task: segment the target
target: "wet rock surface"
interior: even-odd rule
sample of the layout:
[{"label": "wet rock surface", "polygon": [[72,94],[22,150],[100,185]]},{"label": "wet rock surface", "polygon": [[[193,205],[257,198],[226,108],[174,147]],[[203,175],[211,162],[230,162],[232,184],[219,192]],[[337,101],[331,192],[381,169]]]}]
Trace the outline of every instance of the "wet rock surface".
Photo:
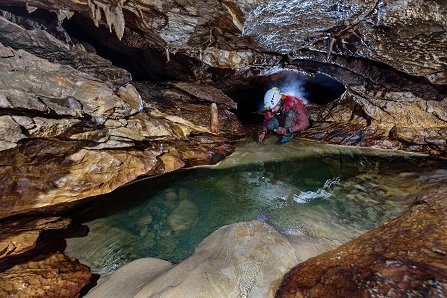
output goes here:
[{"label": "wet rock surface", "polygon": [[[428,2],[413,0],[396,2],[388,1],[343,1],[339,3],[305,1],[301,2],[280,1],[273,3],[262,1],[212,1],[205,3],[168,1],[149,3],[137,0],[116,2],[115,1],[27,1],[27,7],[36,7],[55,11],[62,20],[73,12],[89,13],[95,24],[104,24],[116,33],[118,39],[126,38],[126,27],[131,31],[137,28],[143,32],[143,37],[153,46],[166,48],[167,53],[181,51],[212,65],[236,68],[255,62],[256,53],[252,51],[286,54],[296,49],[305,48],[328,54],[361,57],[384,63],[409,74],[417,76],[424,76],[436,84],[445,84],[445,34],[446,24],[445,13],[446,7],[434,1]],[[24,6],[24,1],[16,0],[6,4]]]},{"label": "wet rock surface", "polygon": [[446,151],[444,136],[447,127],[444,115],[446,101],[425,100],[420,97],[414,96],[411,92],[389,91],[379,92],[367,91],[362,88],[353,88],[344,93],[341,98],[333,102],[314,114],[313,126],[299,135],[313,139],[320,139],[326,142],[345,145],[390,149],[398,149],[413,152],[420,152],[435,155],[445,155]]},{"label": "wet rock surface", "polygon": [[69,225],[70,220],[57,217],[49,217],[47,218],[33,218],[17,220],[11,220],[0,223],[0,226],[2,230],[2,234],[0,236],[0,263],[10,257],[15,257],[33,249],[36,245],[38,238],[43,230],[58,229],[62,229]]},{"label": "wet rock surface", "polygon": [[[0,11],[0,29],[3,33],[0,37],[0,42],[4,45],[16,49],[24,49],[28,52],[51,62],[70,66],[77,70],[87,73],[103,81],[108,81],[118,86],[127,85],[132,79],[131,74],[123,69],[116,67],[109,61],[93,53],[87,52],[82,44],[73,45],[73,43],[67,43],[50,34],[47,30],[37,30],[43,29],[43,25],[36,23],[30,23],[35,26],[29,26],[30,21],[29,19],[16,16],[6,11]],[[68,33],[63,33],[69,38]],[[37,26],[42,26],[41,28],[34,28]],[[59,30],[63,30],[61,26]],[[27,24],[24,27],[23,23]]]},{"label": "wet rock surface", "polygon": [[276,297],[323,297],[332,296],[336,297],[357,296],[420,296],[441,297],[447,295],[447,271],[446,250],[447,229],[444,217],[447,207],[445,195],[446,187],[429,191],[423,195],[416,197],[412,207],[401,216],[343,245],[337,249],[308,260],[296,266],[286,275]]},{"label": "wet rock surface", "polygon": [[4,297],[78,297],[83,289],[90,281],[92,275],[87,266],[80,264],[74,259],[66,256],[60,253],[55,253],[34,258],[28,262],[16,265],[9,269],[0,273],[0,295]]},{"label": "wet rock surface", "polygon": [[[173,1],[45,0],[0,0],[0,173],[0,219],[36,210],[54,212],[65,210],[64,206],[82,199],[111,191],[140,177],[161,174],[192,166],[217,163],[234,150],[233,141],[243,136],[244,129],[231,111],[239,100],[229,98],[219,90],[235,78],[264,77],[274,67],[310,74],[323,73],[341,82],[347,91],[337,100],[327,104],[310,104],[312,125],[299,136],[342,145],[404,150],[446,156],[447,114],[446,4],[438,1],[407,0],[403,1],[343,1],[336,3],[325,1]],[[19,227],[17,237],[32,241],[46,225],[37,220],[23,234]],[[6,254],[32,249],[33,245],[10,245],[9,235],[2,244]],[[61,287],[65,292],[48,292],[43,295],[77,295],[78,289]],[[15,286],[9,286],[5,293],[15,293]],[[132,75],[138,76],[141,82],[132,82]],[[265,86],[277,81],[267,78]],[[58,256],[56,261],[43,262],[48,265],[64,258]]]},{"label": "wet rock surface", "polygon": [[[59,220],[55,217],[30,220],[10,217],[16,215],[35,211],[53,214],[66,211],[73,206],[72,202],[111,191],[142,176],[148,176],[173,171],[183,167],[217,162],[233,151],[233,139],[243,137],[243,129],[228,107],[233,105],[232,101],[223,95],[219,96],[227,105],[216,104],[219,130],[211,132],[211,105],[213,98],[209,95],[201,96],[207,102],[195,103],[194,94],[204,93],[204,86],[197,84],[188,88],[188,94],[172,85],[165,85],[165,92],[154,92],[158,87],[152,83],[152,88],[140,88],[143,95],[130,83],[130,73],[114,66],[110,62],[81,48],[74,48],[42,30],[28,30],[8,20],[5,14],[0,19],[0,27],[9,33],[1,37],[0,51],[0,162],[0,216],[4,233],[1,238],[2,262],[18,265],[9,269],[1,268],[5,295],[76,296],[89,281],[91,275],[88,268],[59,253],[46,259],[35,261],[29,259],[40,252],[35,249],[41,230],[65,228],[69,220]],[[31,273],[29,268],[39,267],[39,272]],[[26,290],[21,289],[23,284],[29,285]],[[18,21],[9,15],[10,20]]]},{"label": "wet rock surface", "polygon": [[[218,113],[219,133],[210,132],[211,111],[209,103],[196,103],[179,89],[153,86],[146,88],[144,84],[138,85],[142,95],[130,84],[117,88],[112,88],[85,73],[77,71],[67,66],[52,63],[21,50],[16,51],[2,45],[2,67],[0,77],[3,88],[0,93],[1,107],[4,112],[0,119],[3,124],[0,130],[2,165],[0,176],[3,183],[0,218],[39,208],[77,200],[110,191],[142,175],[152,175],[175,170],[182,167],[217,162],[232,151],[231,141],[234,135],[242,136],[242,128],[232,113],[219,104]],[[197,87],[193,86],[189,88],[191,93]]]},{"label": "wet rock surface", "polygon": [[[150,297],[154,295],[162,297],[170,297],[186,295],[190,297],[224,297],[235,296],[258,297],[271,297],[284,271],[297,261],[294,248],[287,239],[267,224],[257,221],[234,224],[222,227],[203,241],[197,249],[194,255],[182,262],[172,267],[158,261],[158,265],[153,259],[141,259],[128,264],[111,275],[110,281],[114,279],[114,283],[106,282],[93,289],[88,293],[87,297],[99,297],[99,293],[116,293],[117,291],[123,295],[131,295],[137,297]],[[120,273],[128,267],[133,268],[133,272],[139,272],[145,264],[152,264],[154,271],[159,271],[157,275],[147,274],[145,286],[138,285],[134,288],[125,287],[129,277]]]}]

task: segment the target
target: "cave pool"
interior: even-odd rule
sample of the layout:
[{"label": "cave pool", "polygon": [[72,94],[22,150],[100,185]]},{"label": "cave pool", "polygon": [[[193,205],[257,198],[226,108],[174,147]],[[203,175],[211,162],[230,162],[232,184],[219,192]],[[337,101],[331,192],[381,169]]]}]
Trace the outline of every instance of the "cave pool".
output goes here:
[{"label": "cave pool", "polygon": [[422,191],[431,185],[447,179],[447,166],[443,163],[430,161],[423,156],[404,153],[391,153],[386,151],[323,145],[295,140],[283,146],[268,143],[262,146],[252,141],[239,146],[235,154],[216,167],[195,168],[137,182],[95,199],[91,204],[73,217],[74,223],[88,227],[88,234],[82,237],[76,236],[67,239],[66,254],[77,258],[97,273],[110,272],[135,259],[146,257],[156,257],[176,263],[190,256],[201,241],[221,226],[237,222],[257,219],[266,222],[285,235],[311,237],[325,240],[337,246],[400,215],[410,204],[408,196]]}]

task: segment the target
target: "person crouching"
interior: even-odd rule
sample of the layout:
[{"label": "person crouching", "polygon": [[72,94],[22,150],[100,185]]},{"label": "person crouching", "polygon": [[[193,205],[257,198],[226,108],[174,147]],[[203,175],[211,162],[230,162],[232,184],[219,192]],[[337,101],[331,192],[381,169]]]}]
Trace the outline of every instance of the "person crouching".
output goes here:
[{"label": "person crouching", "polygon": [[275,87],[267,91],[264,97],[264,105],[265,115],[261,131],[258,135],[258,139],[259,143],[262,143],[268,131],[272,131],[283,137],[276,143],[281,144],[285,144],[293,138],[293,133],[307,128],[309,125],[308,113],[305,108],[304,104],[304,100],[296,97],[286,95],[280,92],[279,88]]}]

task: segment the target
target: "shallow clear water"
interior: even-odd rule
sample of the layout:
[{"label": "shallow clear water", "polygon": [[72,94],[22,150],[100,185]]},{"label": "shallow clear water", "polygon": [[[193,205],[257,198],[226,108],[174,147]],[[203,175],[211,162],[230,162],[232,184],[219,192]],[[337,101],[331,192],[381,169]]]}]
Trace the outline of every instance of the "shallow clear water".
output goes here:
[{"label": "shallow clear water", "polygon": [[[91,267],[93,271],[106,272],[111,271],[137,258],[152,257],[178,262],[192,254],[199,243],[219,227],[227,224],[255,219],[264,220],[284,234],[303,235],[324,239],[341,244],[401,213],[407,205],[406,196],[421,190],[436,170],[425,174],[424,165],[418,166],[402,158],[383,158],[359,156],[350,154],[290,160],[280,162],[258,163],[223,169],[198,169],[182,172],[156,179],[150,179],[125,187],[99,199],[95,204],[75,217],[75,221],[89,226],[88,236],[67,239],[67,253]],[[446,175],[445,171],[439,174],[444,179]]]}]

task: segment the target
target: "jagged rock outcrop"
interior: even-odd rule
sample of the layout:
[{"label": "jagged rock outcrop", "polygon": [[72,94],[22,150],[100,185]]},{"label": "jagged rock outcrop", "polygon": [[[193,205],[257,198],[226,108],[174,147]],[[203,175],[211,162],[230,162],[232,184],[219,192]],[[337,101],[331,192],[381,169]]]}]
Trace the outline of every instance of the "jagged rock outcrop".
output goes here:
[{"label": "jagged rock outcrop", "polygon": [[75,260],[60,253],[51,254],[37,257],[26,263],[16,265],[0,273],[0,295],[3,297],[79,297],[82,290],[90,281],[92,275],[87,266],[80,264]]},{"label": "jagged rock outcrop", "polygon": [[[113,66],[111,62],[93,53],[87,52],[82,44],[73,44],[70,39],[69,42],[60,40],[55,36],[49,33],[43,25],[30,19],[17,16],[9,12],[4,11],[0,11],[0,30],[2,33],[0,36],[0,41],[3,45],[16,49],[23,49],[30,53],[54,63],[71,66],[75,69],[91,75],[101,80],[110,82],[117,86],[122,86],[128,84],[132,79],[130,73],[120,68]],[[64,30],[61,26],[58,30]],[[69,37],[67,33],[63,31],[65,35]]]},{"label": "jagged rock outcrop", "polygon": [[445,53],[446,7],[434,1],[411,0],[396,2],[383,0],[375,1],[342,1],[338,3],[305,1],[296,2],[282,1],[272,3],[260,0],[256,1],[212,1],[204,3],[179,1],[147,2],[138,0],[124,1],[68,1],[26,1],[14,0],[3,4],[43,8],[54,11],[61,20],[71,15],[67,12],[88,12],[96,25],[105,24],[121,39],[125,36],[126,27],[132,30],[140,29],[151,45],[164,47],[169,51],[182,50],[214,66],[246,66],[254,62],[256,54],[253,50],[283,54],[287,54],[294,50],[304,48],[332,54],[367,58],[373,61],[379,61],[414,76],[423,76],[437,84],[446,84]]},{"label": "jagged rock outcrop", "polygon": [[75,259],[68,257],[57,251],[57,243],[47,238],[43,241],[41,237],[42,231],[62,229],[68,226],[70,222],[68,218],[52,217],[35,217],[11,219],[0,223],[2,233],[0,237],[0,296],[5,297],[74,297],[79,295],[83,288],[91,282],[92,275],[88,267],[80,264]]},{"label": "jagged rock outcrop", "polygon": [[[118,56],[121,47],[125,61],[137,73],[154,71],[163,76],[187,80],[202,79],[215,82],[219,87],[231,76],[250,77],[262,75],[262,70],[277,66],[309,73],[323,73],[343,83],[348,88],[344,97],[328,106],[320,106],[313,130],[302,135],[334,143],[398,149],[444,155],[446,151],[445,134],[446,129],[447,71],[446,59],[447,35],[446,7],[434,1],[409,0],[396,2],[383,0],[375,1],[343,1],[338,3],[305,1],[277,1],[273,4],[265,1],[211,1],[206,3],[174,1],[148,3],[140,0],[122,1],[26,1],[27,9],[41,8],[56,12],[59,23],[75,14],[82,16],[74,23],[83,33],[103,47],[110,49]],[[107,27],[122,41],[114,43],[102,28]],[[345,114],[334,116],[327,112],[335,106]],[[25,1],[15,0],[4,4],[25,7]],[[97,32],[87,25],[89,17],[100,28]],[[144,58],[136,64],[131,57],[142,54]],[[20,42],[10,40],[11,46],[20,47]],[[70,61],[67,54],[62,54],[60,60]],[[25,36],[31,40],[39,32]],[[156,60],[166,60],[164,65]],[[154,70],[165,67],[165,71]]]},{"label": "jagged rock outcrop", "polygon": [[444,219],[447,209],[446,188],[442,187],[428,192],[427,194],[416,197],[412,207],[401,216],[343,245],[335,250],[310,259],[298,265],[287,274],[278,292],[276,297],[342,297],[353,296],[357,297],[382,296],[392,297],[401,296],[417,296],[440,297],[447,295],[447,261],[446,257],[447,237],[447,226]]},{"label": "jagged rock outcrop", "polygon": [[[235,103],[223,94],[217,95],[199,95],[205,103],[192,103],[191,97],[184,93],[185,85],[180,90],[169,87],[149,87],[139,84],[144,100],[132,84],[112,88],[85,73],[77,71],[70,67],[52,63],[21,50],[15,51],[0,44],[2,67],[0,71],[1,89],[0,94],[2,113],[0,121],[3,125],[0,131],[2,166],[0,173],[2,184],[0,218],[40,208],[76,200],[108,192],[142,175],[156,174],[202,163],[215,163],[231,152],[230,136],[241,135],[241,127],[234,116],[227,109]],[[219,105],[219,134],[210,131],[210,104],[215,98]],[[188,91],[200,90],[200,86],[192,85]]]},{"label": "jagged rock outcrop", "polygon": [[38,239],[38,238],[43,230],[60,229],[67,227],[71,220],[57,217],[38,218],[27,218],[19,220],[11,220],[1,223],[2,234],[0,236],[0,264],[9,257],[16,257],[34,248]]},{"label": "jagged rock outcrop", "polygon": [[[111,191],[143,175],[147,176],[173,171],[183,167],[217,162],[232,152],[234,139],[243,136],[242,126],[228,109],[237,106],[232,100],[217,90],[199,85],[174,82],[158,86],[154,84],[136,83],[139,91],[130,83],[130,73],[113,66],[97,55],[69,47],[43,31],[27,30],[0,17],[0,26],[12,34],[2,38],[11,46],[28,49],[39,57],[21,49],[15,50],[0,43],[0,146],[1,171],[0,212],[1,224],[5,231],[0,243],[3,248],[1,261],[18,264],[10,269],[1,268],[2,291],[6,295],[76,296],[92,277],[88,268],[59,253],[44,259],[28,260],[42,230],[63,228],[69,223],[52,218],[36,217],[30,221],[20,220],[4,221],[6,217],[29,212],[60,212],[79,200]],[[214,116],[214,129],[211,124],[212,104]],[[25,291],[21,288],[23,284],[29,284]],[[11,260],[18,255],[20,259]]]},{"label": "jagged rock outcrop", "polygon": [[[254,1],[234,0],[198,2],[191,1],[95,0],[0,0],[2,8],[19,14],[1,11],[0,21],[0,219],[36,210],[46,212],[85,198],[108,192],[139,177],[169,172],[184,167],[217,162],[233,151],[232,142],[242,136],[242,127],[231,111],[237,105],[218,89],[240,78],[263,77],[273,66],[311,74],[324,73],[345,85],[347,91],[333,103],[310,106],[313,124],[301,136],[339,144],[407,150],[442,155],[447,154],[447,64],[446,60],[447,36],[447,6],[438,1],[407,0],[347,1]],[[104,52],[113,52],[114,63],[95,54],[95,49],[81,38],[85,35]],[[69,22],[79,33],[75,39],[62,25]],[[157,82],[132,82],[131,73]],[[41,15],[40,8],[55,14],[53,20]],[[117,61],[128,67],[129,72],[114,65]],[[43,228],[38,219],[35,226]],[[33,231],[32,240],[39,233]],[[79,290],[70,290],[72,296]],[[15,250],[7,245],[6,251]]]}]

